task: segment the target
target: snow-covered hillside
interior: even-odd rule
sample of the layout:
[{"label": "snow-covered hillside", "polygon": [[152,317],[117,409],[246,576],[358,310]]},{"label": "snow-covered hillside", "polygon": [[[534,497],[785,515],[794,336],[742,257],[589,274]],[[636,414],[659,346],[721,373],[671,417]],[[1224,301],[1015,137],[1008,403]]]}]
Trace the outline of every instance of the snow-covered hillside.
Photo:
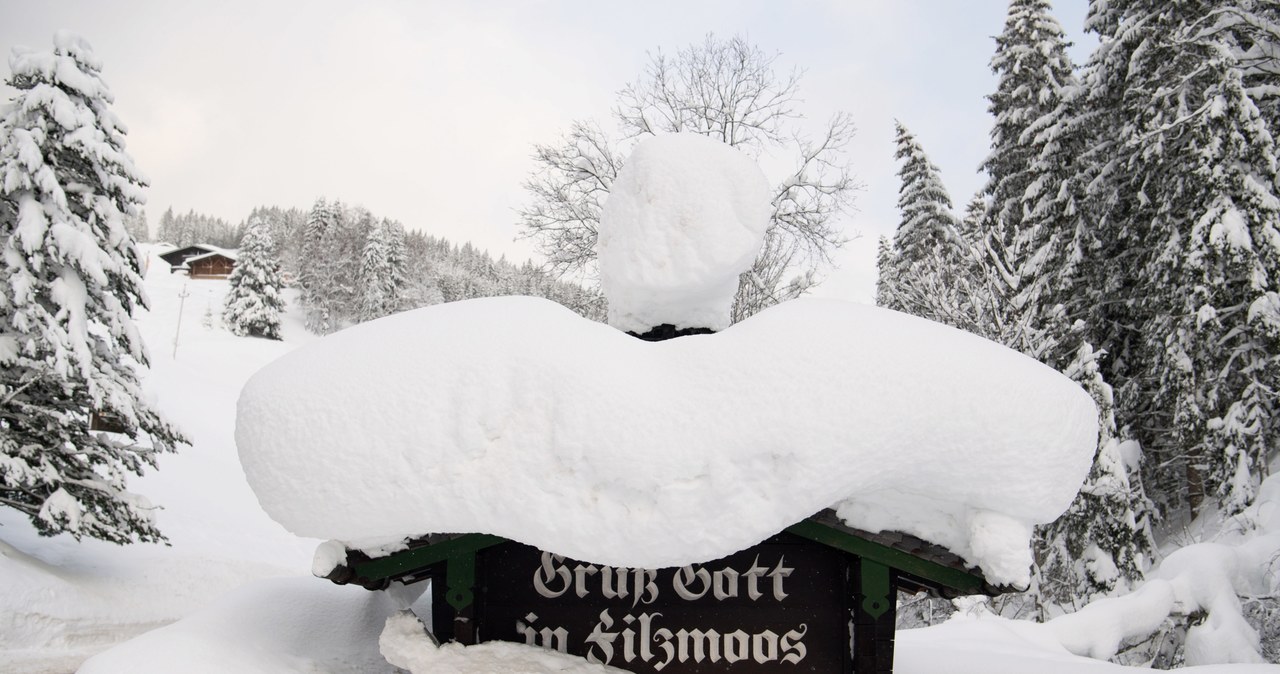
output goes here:
[{"label": "snow-covered hillside", "polygon": [[[245,482],[232,439],[235,402],[243,382],[260,367],[309,338],[298,324],[289,322],[287,343],[234,337],[213,322],[206,327],[205,314],[216,319],[227,286],[225,280],[188,281],[184,275],[170,275],[168,266],[148,248],[146,286],[153,308],[136,316],[153,362],[145,384],[162,412],[185,431],[194,444],[159,458],[159,469],[131,482],[131,487],[159,505],[158,523],[172,547],[144,544],[123,547],[90,539],[77,542],[68,536],[39,538],[25,517],[10,509],[0,509],[0,659],[6,671],[69,672],[85,657],[144,631],[172,622],[246,582],[265,577],[305,574],[314,543],[289,534],[263,514]],[[181,334],[176,358],[173,349],[181,308]]]},{"label": "snow-covered hillside", "polygon": [[[311,339],[295,318],[286,318],[283,342],[234,337],[204,317],[217,315],[226,286],[224,281],[186,281],[152,255],[146,281],[153,309],[137,318],[153,357],[146,383],[158,406],[192,438],[194,445],[160,459],[160,469],[131,484],[163,508],[157,519],[173,546],[139,545],[124,547],[67,537],[39,538],[21,515],[0,511],[0,671],[21,673],[70,672],[84,664],[83,672],[394,672],[379,653],[379,633],[400,605],[394,598],[351,587],[338,587],[308,575],[316,541],[292,536],[265,516],[247,485],[232,441],[236,400],[243,383],[261,367]],[[897,671],[912,674],[940,672],[1035,672],[1058,673],[1121,671],[1119,667],[1070,654],[1053,628],[1011,621],[976,612],[937,627],[898,633]],[[400,620],[383,637],[382,651],[420,672],[559,672],[564,661],[553,655],[503,643],[475,649],[436,649],[414,634],[412,621]],[[1277,670],[1267,666],[1233,665],[1197,668],[1190,671],[1235,674]],[[181,304],[183,308],[177,356],[172,355]],[[580,663],[574,671],[594,671]]]}]

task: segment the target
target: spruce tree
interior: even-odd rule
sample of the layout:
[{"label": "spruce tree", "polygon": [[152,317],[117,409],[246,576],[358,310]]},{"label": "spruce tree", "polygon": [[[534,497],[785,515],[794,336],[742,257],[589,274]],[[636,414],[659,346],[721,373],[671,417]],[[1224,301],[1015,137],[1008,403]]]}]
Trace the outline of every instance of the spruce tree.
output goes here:
[{"label": "spruce tree", "polygon": [[1007,283],[1000,284],[999,321],[1006,329],[994,338],[1069,375],[1091,394],[1100,412],[1100,437],[1092,469],[1080,494],[1064,516],[1037,531],[1037,599],[1060,604],[1124,588],[1141,579],[1151,552],[1148,504],[1139,477],[1117,458],[1120,442],[1113,412],[1112,391],[1099,366],[1101,357],[1089,340],[1089,309],[1099,298],[1078,278],[1090,243],[1083,194],[1087,171],[1080,158],[1086,142],[1079,112],[1082,92],[1067,54],[1062,32],[1046,0],[1013,0],[991,65],[1000,80],[989,107],[994,119],[991,153],[983,166],[989,177],[984,191],[990,203],[981,224],[991,257],[1008,270]]},{"label": "spruce tree", "polygon": [[[58,32],[52,54],[14,49],[9,83],[18,93],[0,120],[0,480],[0,503],[26,513],[42,535],[64,532],[121,543],[164,540],[154,523],[154,509],[143,496],[126,491],[126,478],[185,440],[144,399],[137,371],[148,363],[144,345],[130,314],[135,308],[148,306],[140,276],[140,256],[123,222],[142,202],[146,181],[125,151],[124,128],[109,107],[114,98],[100,75],[102,65],[85,40],[67,32]],[[89,429],[94,415],[111,420],[120,433],[94,433]]]},{"label": "spruce tree", "polygon": [[370,230],[362,252],[359,279],[361,287],[361,294],[358,318],[362,321],[372,320],[386,315],[385,306],[389,298],[387,284],[389,279],[388,248],[384,224],[379,222]]},{"label": "spruce tree", "polygon": [[138,208],[135,213],[125,215],[125,226],[128,231],[135,242],[147,242],[151,240],[149,229],[149,225],[145,209]]},{"label": "spruce tree", "polygon": [[929,159],[923,148],[913,135],[899,122],[895,122],[895,157],[903,163],[898,172],[900,183],[898,206],[903,215],[894,237],[894,246],[899,259],[900,271],[908,271],[913,264],[926,258],[930,250],[951,247],[955,242],[955,234],[960,224],[953,212],[951,199],[941,179],[939,169]]},{"label": "spruce tree", "polygon": [[881,236],[878,241],[877,254],[876,306],[895,308],[899,305],[895,296],[897,281],[895,274],[896,268],[892,243],[887,237]]},{"label": "spruce tree", "polygon": [[922,146],[901,123],[896,123],[896,157],[902,162],[899,170],[900,184],[898,205],[902,218],[892,242],[892,250],[883,259],[891,262],[890,273],[883,275],[879,291],[885,306],[964,329],[976,329],[970,298],[971,291],[964,278],[969,263],[966,259],[967,250],[958,234],[960,223],[952,211],[952,204],[937,167],[930,161]]},{"label": "spruce tree", "polygon": [[308,330],[317,334],[327,334],[336,330],[337,317],[330,300],[333,272],[332,253],[328,245],[336,228],[340,209],[336,203],[331,205],[323,197],[316,201],[308,215],[303,235],[298,265],[298,281],[302,288],[302,303],[305,310],[305,323]]},{"label": "spruce tree", "polygon": [[1100,207],[1097,219],[1104,244],[1099,265],[1110,301],[1101,325],[1101,346],[1112,354],[1120,411],[1161,468],[1155,475],[1171,509],[1185,503],[1196,511],[1207,497],[1234,513],[1248,503],[1274,452],[1277,333],[1266,309],[1275,295],[1277,262],[1276,147],[1269,128],[1247,90],[1232,30],[1240,5],[1203,2],[1164,3],[1151,1],[1095,6],[1089,24],[1102,32],[1103,42],[1091,64],[1090,101],[1112,141],[1091,150],[1102,168],[1091,184],[1090,199]]},{"label": "spruce tree", "polygon": [[998,79],[997,90],[988,97],[993,118],[991,153],[981,166],[989,178],[983,190],[987,204],[979,229],[990,253],[1004,270],[1002,299],[1003,323],[1028,326],[1006,344],[1062,369],[1075,348],[1054,348],[1070,323],[1061,321],[1058,298],[1045,295],[1061,285],[1060,278],[1071,271],[1057,255],[1063,225],[1035,206],[1046,195],[1046,187],[1054,177],[1049,171],[1071,171],[1070,154],[1054,152],[1051,159],[1062,163],[1045,162],[1041,155],[1056,138],[1046,138],[1043,131],[1063,106],[1065,97],[1078,88],[1061,27],[1051,14],[1048,0],[1011,0],[1003,32],[996,38],[997,48],[990,65]]},{"label": "spruce tree", "polygon": [[1240,68],[1247,92],[1259,109],[1274,136],[1280,133],[1280,4],[1272,0],[1235,0],[1218,8],[1214,13],[1221,16],[1206,18],[1222,29],[1229,31],[1228,38]]},{"label": "spruce tree", "polygon": [[403,230],[399,224],[384,219],[375,222],[367,237],[362,253],[359,277],[362,289],[357,318],[361,321],[373,320],[397,312],[401,307],[401,296],[405,287],[404,261],[405,253]]},{"label": "spruce tree", "polygon": [[404,228],[399,222],[387,221],[386,226],[388,245],[388,264],[389,272],[388,283],[390,299],[387,305],[388,313],[393,313],[409,308],[404,295],[409,283],[409,278],[407,266],[409,254],[406,241],[406,234]]},{"label": "spruce tree", "polygon": [[997,49],[989,65],[998,78],[997,90],[989,96],[989,111],[995,120],[991,133],[991,152],[981,167],[989,178],[983,192],[989,197],[988,227],[1007,250],[1007,264],[1019,273],[1027,260],[1027,252],[1023,250],[1023,199],[1033,181],[1029,169],[1037,153],[1037,146],[1031,142],[1030,132],[1038,120],[1058,106],[1063,88],[1074,85],[1073,65],[1066,53],[1066,45],[1061,27],[1051,14],[1048,0],[1011,0],[1003,32],[996,37]]},{"label": "spruce tree", "polygon": [[[1101,374],[1098,354],[1082,334],[1074,334],[1062,341],[1077,344],[1076,352],[1063,371],[1090,394],[1099,410],[1099,441],[1090,472],[1069,509],[1055,521],[1037,529],[1035,547],[1037,562],[1035,571],[1038,600],[1063,606],[1130,589],[1142,580],[1150,564],[1154,545],[1151,531],[1153,504],[1146,498],[1138,468],[1127,463],[1121,451],[1125,444],[1119,434],[1114,413],[1113,392]],[[1130,454],[1137,455],[1141,451],[1130,442]],[[1077,332],[1083,332],[1084,325],[1076,324]]]},{"label": "spruce tree", "polygon": [[177,246],[178,237],[175,228],[175,218],[172,207],[168,207],[162,215],[158,224],[156,237],[158,241]]},{"label": "spruce tree", "polygon": [[222,316],[227,329],[237,335],[280,340],[281,313],[284,308],[279,270],[269,229],[270,225],[257,216],[250,220],[235,266],[228,280],[229,288]]}]

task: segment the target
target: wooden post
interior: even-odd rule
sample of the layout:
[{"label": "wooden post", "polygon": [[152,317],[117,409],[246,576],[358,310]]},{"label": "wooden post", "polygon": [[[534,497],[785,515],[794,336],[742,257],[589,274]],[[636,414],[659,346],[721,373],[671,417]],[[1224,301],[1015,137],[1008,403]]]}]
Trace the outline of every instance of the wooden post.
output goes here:
[{"label": "wooden post", "polygon": [[173,343],[173,350],[172,357],[176,359],[176,354],[178,347],[180,331],[182,319],[183,309],[185,305],[185,299],[190,295],[186,284],[185,283],[178,296],[180,299],[180,305],[178,315],[177,326],[175,330],[175,335]]},{"label": "wooden post", "polygon": [[474,618],[475,606],[475,576],[476,556],[474,551],[461,551],[447,558],[443,566],[443,572],[434,573],[432,577],[432,631],[441,643],[453,641],[466,645],[473,645],[477,643]]},{"label": "wooden post", "polygon": [[896,591],[891,569],[882,564],[858,556],[853,562],[854,590],[854,673],[859,674],[891,674],[893,667],[894,634],[896,619]]}]

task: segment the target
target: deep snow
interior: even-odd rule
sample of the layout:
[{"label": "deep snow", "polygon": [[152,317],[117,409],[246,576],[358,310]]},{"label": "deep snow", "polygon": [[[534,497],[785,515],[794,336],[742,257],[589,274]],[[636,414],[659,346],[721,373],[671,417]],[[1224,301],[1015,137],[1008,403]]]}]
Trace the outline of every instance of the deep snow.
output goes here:
[{"label": "deep snow", "polygon": [[266,512],[297,534],[352,542],[450,532],[489,532],[581,560],[617,566],[656,568],[702,562],[742,550],[825,508],[834,507],[850,525],[869,530],[895,529],[946,546],[982,569],[994,584],[1028,583],[1031,526],[1054,520],[1070,503],[1089,468],[1096,441],[1096,412],[1091,399],[1073,382],[1030,358],[962,331],[896,312],[838,301],[796,300],[769,309],[718,333],[649,344],[542,299],[504,296],[432,306],[361,324],[292,352],[251,377],[239,401],[236,437],[245,471]]},{"label": "deep snow", "polygon": [[769,185],[755,162],[741,151],[715,139],[694,132],[651,136],[636,145],[611,187],[602,211],[596,247],[602,293],[608,298],[608,323],[624,331],[643,333],[659,325],[720,330],[730,326],[731,308],[741,274],[749,270],[762,246],[771,215]]},{"label": "deep snow", "polygon": [[[243,477],[232,442],[235,398],[251,372],[311,339],[296,321],[286,320],[284,343],[235,336],[202,326],[206,306],[216,315],[226,283],[219,281],[189,282],[177,359],[171,356],[182,278],[169,275],[167,266],[153,257],[146,283],[154,309],[138,318],[154,364],[146,382],[161,409],[193,436],[194,446],[161,458],[161,469],[132,484],[162,507],[159,525],[173,540],[173,548],[152,545],[121,547],[90,541],[37,537],[23,518],[0,509],[0,669],[17,674],[74,671],[87,656],[102,652],[84,671],[129,674],[142,671],[279,672],[394,672],[373,657],[386,621],[401,605],[355,587],[337,587],[307,574],[316,542],[291,536],[262,513]],[[970,673],[977,674],[1070,674],[1132,670],[1070,654],[1048,627],[983,615],[961,615],[942,626],[898,632],[895,669],[902,674]],[[476,650],[452,648],[436,655],[402,623],[403,647],[432,664],[437,672],[486,672],[498,656],[528,665],[510,665],[512,672],[539,672],[547,653],[521,655],[526,647],[502,644]],[[1230,665],[1187,669],[1198,674],[1248,674],[1279,671],[1271,666]],[[1253,534],[1231,538],[1232,546],[1254,540]]]},{"label": "deep snow", "polygon": [[[286,326],[287,343],[233,337],[224,330],[203,326],[206,311],[216,317],[226,290],[226,281],[188,281],[183,275],[170,275],[168,266],[147,247],[145,284],[153,308],[136,316],[139,329],[148,346],[152,364],[143,385],[163,413],[190,436],[194,445],[159,457],[159,469],[129,483],[158,506],[157,521],[173,547],[152,544],[120,546],[87,539],[78,543],[69,536],[40,538],[23,515],[0,507],[0,661],[5,671],[67,672],[89,655],[142,632],[179,619],[238,586],[257,578],[305,574],[315,542],[293,536],[264,515],[248,487],[236,456],[232,437],[235,402],[241,385],[254,371],[311,337],[295,321]],[[180,304],[184,304],[177,358],[172,354]],[[185,285],[189,297],[178,297]]]}]

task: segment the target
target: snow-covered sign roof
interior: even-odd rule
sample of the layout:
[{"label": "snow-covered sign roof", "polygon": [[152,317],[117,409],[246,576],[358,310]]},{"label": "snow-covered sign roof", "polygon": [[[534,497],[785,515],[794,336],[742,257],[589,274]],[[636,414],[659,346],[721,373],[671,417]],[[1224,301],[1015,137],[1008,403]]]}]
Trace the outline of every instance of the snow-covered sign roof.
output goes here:
[{"label": "snow-covered sign roof", "polygon": [[[239,400],[236,439],[248,479],[267,513],[298,535],[345,541],[355,547],[431,533],[491,533],[581,560],[623,567],[662,567],[704,562],[744,549],[828,507],[857,530],[905,532],[947,548],[982,570],[995,586],[1028,583],[1031,527],[1057,518],[1069,506],[1090,466],[1097,437],[1096,407],[1080,387],[1047,366],[982,338],[905,314],[843,302],[799,300],[773,307],[718,333],[647,343],[544,300],[509,296],[438,305],[351,327],[291,353],[253,376]],[[702,137],[645,140],[617,179],[600,228],[601,273],[615,327],[639,332],[655,325],[716,328],[726,324],[736,282],[758,249],[767,223],[759,171],[731,150]]]},{"label": "snow-covered sign roof", "polygon": [[1030,358],[958,330],[895,312],[835,301],[801,300],[777,306],[716,334],[649,343],[587,320],[546,300],[509,296],[438,305],[355,326],[286,355],[251,378],[239,400],[236,437],[246,474],[266,512],[298,535],[355,542],[439,532],[489,532],[594,563],[657,568],[709,560],[743,549],[822,509],[835,506],[843,520],[862,530],[900,530],[944,546],[980,567],[994,584],[1026,582],[1031,526],[1055,519],[1069,505],[1088,469],[1096,437],[1096,414],[1091,400],[1077,385]]}]

